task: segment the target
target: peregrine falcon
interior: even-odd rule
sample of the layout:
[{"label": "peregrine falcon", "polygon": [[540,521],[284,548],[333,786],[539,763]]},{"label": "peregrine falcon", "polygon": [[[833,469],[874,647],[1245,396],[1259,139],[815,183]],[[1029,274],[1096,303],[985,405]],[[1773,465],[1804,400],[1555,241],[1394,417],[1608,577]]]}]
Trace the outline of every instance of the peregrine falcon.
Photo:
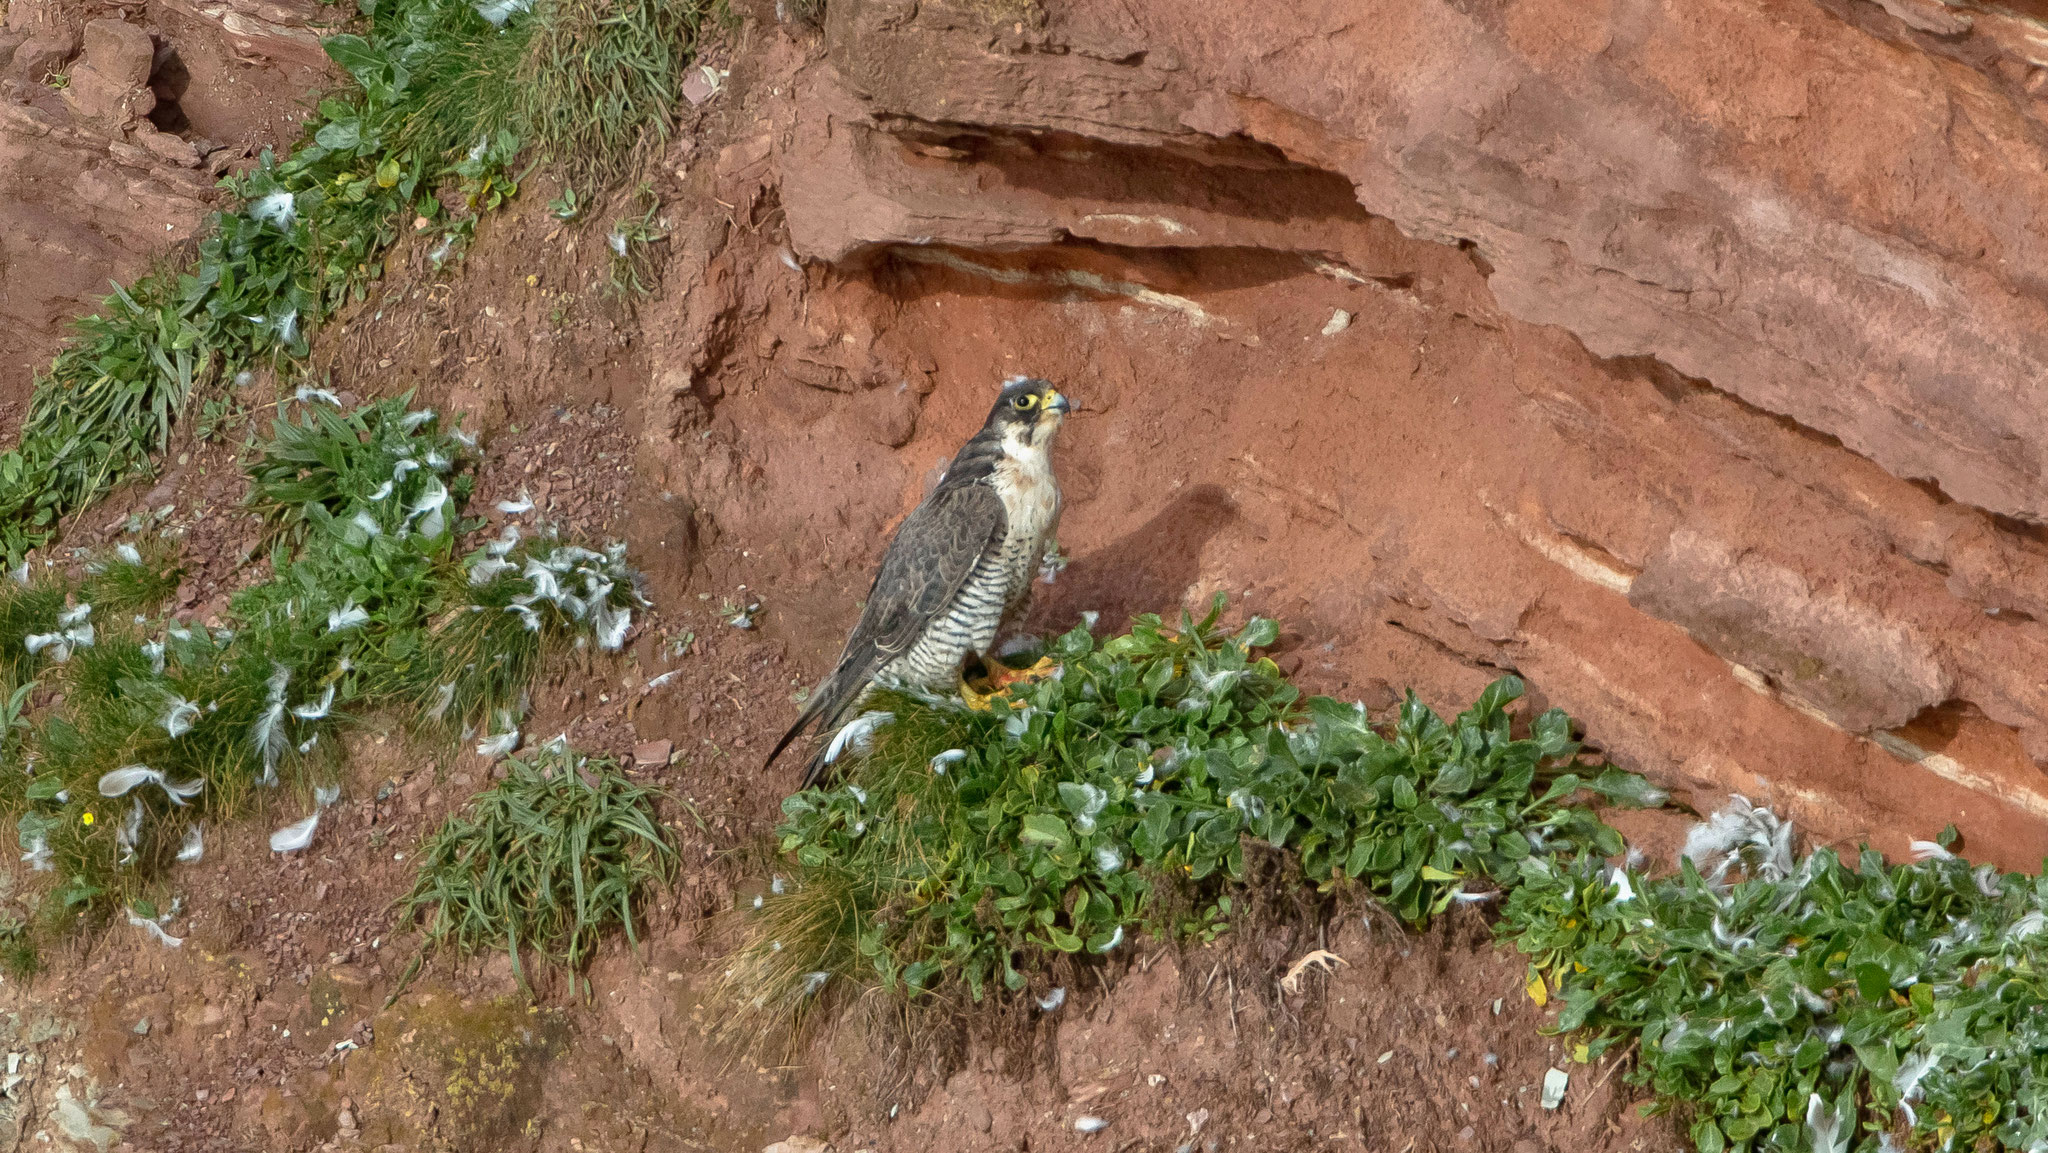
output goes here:
[{"label": "peregrine falcon", "polygon": [[[875,682],[945,690],[956,688],[964,660],[969,654],[986,655],[1004,623],[1024,607],[1060,515],[1060,495],[1051,462],[1051,446],[1071,405],[1048,381],[1019,377],[1006,382],[985,423],[952,460],[940,482],[902,523],[889,545],[860,618],[836,666],[811,695],[799,718],[772,750],[764,769],[802,732],[816,723],[821,733],[845,724]],[[810,787],[826,765],[822,750],[811,757],[802,786]]]}]

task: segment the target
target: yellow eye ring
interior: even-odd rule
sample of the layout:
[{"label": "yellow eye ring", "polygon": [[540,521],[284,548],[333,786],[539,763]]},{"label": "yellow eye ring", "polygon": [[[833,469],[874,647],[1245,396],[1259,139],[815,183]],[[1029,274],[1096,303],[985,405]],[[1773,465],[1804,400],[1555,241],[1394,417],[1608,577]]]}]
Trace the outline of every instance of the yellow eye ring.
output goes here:
[{"label": "yellow eye ring", "polygon": [[1035,394],[1025,394],[1016,398],[1013,402],[1014,407],[1020,410],[1027,411],[1035,406],[1038,398]]}]

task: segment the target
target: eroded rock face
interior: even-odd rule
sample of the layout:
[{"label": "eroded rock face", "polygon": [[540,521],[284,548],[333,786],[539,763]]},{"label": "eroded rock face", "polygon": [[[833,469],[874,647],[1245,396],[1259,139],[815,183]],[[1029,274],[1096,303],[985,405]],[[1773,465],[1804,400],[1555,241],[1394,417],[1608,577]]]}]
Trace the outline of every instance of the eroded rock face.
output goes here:
[{"label": "eroded rock face", "polygon": [[0,29],[0,429],[19,419],[35,373],[45,367],[76,317],[97,310],[111,280],[129,281],[169,247],[194,236],[217,199],[216,180],[228,167],[296,130],[303,94],[327,73],[315,28],[328,17],[316,3],[249,2],[249,9],[159,2],[125,18],[101,16],[61,0],[14,0]]},{"label": "eroded rock face", "polygon": [[[1082,478],[1065,529],[1079,544],[1173,546],[1171,495],[1213,486],[1220,527],[1190,570],[1147,581],[1136,558],[1094,592],[1261,588],[1310,618],[1303,635],[1333,639],[1332,677],[1409,681],[1451,697],[1500,668],[1518,668],[1629,763],[1706,792],[1762,792],[1834,837],[1960,822],[2017,864],[2048,848],[2048,550],[2031,524],[2048,520],[2044,215],[2043,28],[2028,18],[1968,5],[1534,0],[1271,6],[843,0],[828,7],[823,66],[805,73],[775,140],[778,192],[795,252],[874,282],[886,302],[831,281],[810,299],[863,314],[866,388],[895,373],[928,389],[971,361],[910,336],[951,293],[1012,364],[1111,393],[1092,434],[1078,421],[1067,467]],[[927,404],[897,482],[913,489],[941,435]],[[1058,301],[1066,324],[1046,326],[1004,300]],[[831,407],[796,406],[801,423],[854,421]],[[731,506],[736,525],[775,520],[764,507]],[[745,389],[719,382],[704,392],[743,407]],[[1107,315],[1156,317],[1137,330]]]}]

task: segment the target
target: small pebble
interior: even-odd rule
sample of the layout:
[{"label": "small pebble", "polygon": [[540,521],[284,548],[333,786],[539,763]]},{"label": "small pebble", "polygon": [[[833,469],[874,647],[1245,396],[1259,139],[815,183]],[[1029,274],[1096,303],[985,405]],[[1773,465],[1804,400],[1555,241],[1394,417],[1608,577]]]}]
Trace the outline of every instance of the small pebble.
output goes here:
[{"label": "small pebble", "polygon": [[1562,1104],[1569,1084],[1569,1075],[1567,1071],[1557,1068],[1550,1068],[1544,1076],[1540,1102],[1545,1110],[1555,1110]]},{"label": "small pebble", "polygon": [[1107,1127],[1108,1122],[1101,1118],[1093,1116],[1083,1116],[1076,1119],[1073,1127],[1078,1131],[1084,1133],[1095,1133]]}]

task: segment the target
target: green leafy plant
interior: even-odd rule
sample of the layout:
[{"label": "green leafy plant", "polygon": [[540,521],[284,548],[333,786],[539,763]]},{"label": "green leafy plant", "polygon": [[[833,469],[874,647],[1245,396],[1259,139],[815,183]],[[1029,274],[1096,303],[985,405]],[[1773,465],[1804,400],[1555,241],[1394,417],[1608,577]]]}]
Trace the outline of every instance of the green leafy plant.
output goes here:
[{"label": "green leafy plant", "polygon": [[1935,844],[1923,844],[1924,861],[1892,866],[1867,849],[1852,867],[1825,847],[1797,862],[1764,863],[1732,882],[1703,877],[1689,860],[1677,875],[1652,881],[1587,856],[1559,862],[1531,859],[1506,904],[1500,931],[1532,958],[1532,991],[1545,981],[1562,1003],[1555,1030],[1584,1030],[1586,1054],[1636,1040],[1635,1080],[1691,1108],[1691,1137],[1701,1151],[1828,1148],[1878,1149],[1895,1116],[1931,1148],[2040,1148],[2048,1133],[2048,881],[1971,865]]},{"label": "green leafy plant", "polygon": [[762,1009],[793,1003],[828,976],[856,976],[914,990],[956,980],[978,999],[992,981],[1020,989],[1033,955],[1113,952],[1139,931],[1162,932],[1155,897],[1163,883],[1191,888],[1197,910],[1181,929],[1210,937],[1227,925],[1227,883],[1244,879],[1246,837],[1295,853],[1308,883],[1366,885],[1402,917],[1417,923],[1445,908],[1466,885],[1509,881],[1532,852],[1620,851],[1619,836],[1569,799],[1584,789],[1643,803],[1662,799],[1637,777],[1611,770],[1587,777],[1572,771],[1578,749],[1561,712],[1537,717],[1530,737],[1514,737],[1506,711],[1521,683],[1506,677],[1451,723],[1410,698],[1391,736],[1378,733],[1358,706],[1300,696],[1255,649],[1274,640],[1277,626],[1256,618],[1234,637],[1217,631],[1221,598],[1206,618],[1169,631],[1153,616],[1100,646],[1080,627],[1053,643],[1060,675],[1017,689],[984,713],[943,698],[884,692],[854,733],[873,747],[852,757],[843,785],[788,798],[778,836],[791,875],[752,917],[730,977],[733,996]]},{"label": "green leafy plant", "polygon": [[194,425],[194,435],[202,442],[224,441],[235,430],[245,425],[249,418],[248,412],[232,396],[214,396],[202,401],[200,414]]},{"label": "green leafy plant", "polygon": [[522,950],[575,970],[588,961],[607,927],[621,925],[629,941],[637,944],[635,907],[647,887],[666,880],[673,872],[676,851],[653,811],[654,792],[630,783],[611,759],[580,756],[559,741],[546,743],[533,756],[508,760],[506,777],[475,798],[465,810],[448,818],[423,846],[414,888],[397,904],[402,920],[423,925],[427,950],[453,948],[463,953],[505,947],[523,983]]}]

